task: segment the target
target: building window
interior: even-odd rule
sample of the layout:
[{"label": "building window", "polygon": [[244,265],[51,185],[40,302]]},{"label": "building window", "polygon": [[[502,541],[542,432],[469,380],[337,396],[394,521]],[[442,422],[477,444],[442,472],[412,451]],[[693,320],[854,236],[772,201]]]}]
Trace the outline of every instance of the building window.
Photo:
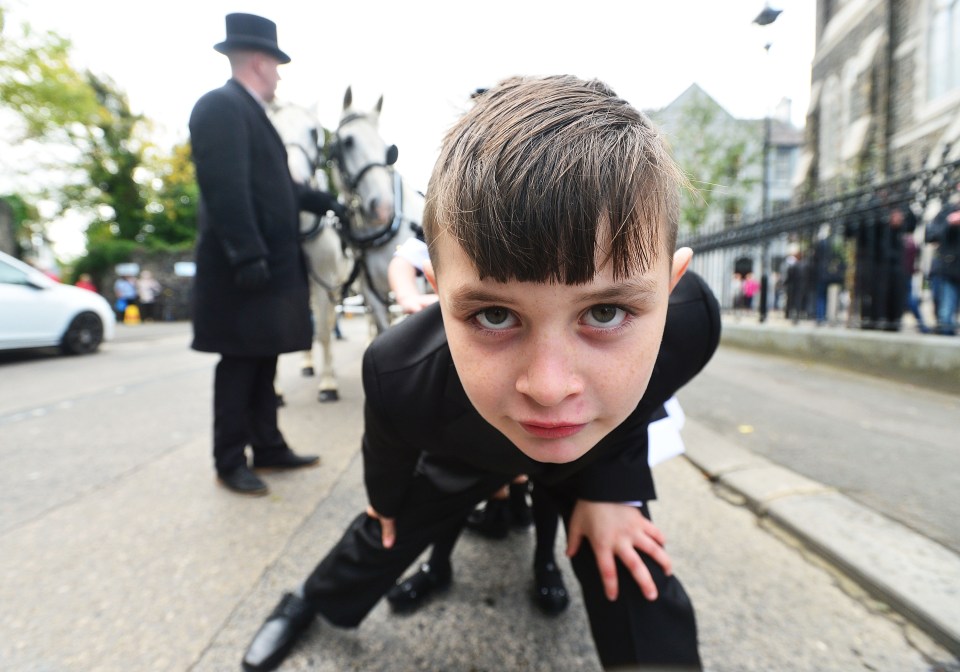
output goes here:
[{"label": "building window", "polygon": [[934,100],[960,88],[960,0],[931,0],[931,11],[928,41],[929,49],[928,68],[929,77],[928,86],[928,100]]},{"label": "building window", "polygon": [[780,184],[790,184],[792,178],[793,166],[793,157],[795,152],[794,148],[781,146],[776,148],[773,163],[773,173],[772,178],[773,182]]}]

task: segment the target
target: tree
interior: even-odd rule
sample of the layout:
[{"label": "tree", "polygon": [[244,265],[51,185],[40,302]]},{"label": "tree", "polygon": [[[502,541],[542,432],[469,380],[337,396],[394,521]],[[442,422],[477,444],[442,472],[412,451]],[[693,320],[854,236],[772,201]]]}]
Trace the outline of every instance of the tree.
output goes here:
[{"label": "tree", "polygon": [[[90,221],[86,231],[88,253],[92,254],[91,262],[103,265],[125,260],[133,249],[191,245],[195,234],[196,187],[187,149],[177,147],[171,157],[161,157],[148,138],[151,129],[148,119],[132,112],[126,95],[110,78],[76,70],[70,63],[70,42],[54,33],[36,31],[24,24],[16,37],[0,32],[0,104],[14,113],[20,124],[18,142],[32,142],[52,150],[48,162],[26,167],[33,174],[45,169],[49,178],[42,189],[24,199],[50,198],[59,207],[54,216],[71,211],[83,214]],[[3,10],[0,6],[0,27],[3,23]]]},{"label": "tree", "polygon": [[150,235],[149,241],[155,246],[192,247],[196,237],[196,222],[199,191],[189,143],[174,146],[169,156],[158,157],[153,168],[152,193],[147,204],[148,220],[145,227]]},{"label": "tree", "polygon": [[749,192],[758,184],[759,178],[752,175],[761,157],[754,135],[748,125],[733,118],[703,90],[694,84],[670,106],[651,115],[668,130],[675,158],[690,180],[693,189],[684,191],[681,202],[681,225],[693,233],[713,217],[722,219],[724,227],[738,222]]}]

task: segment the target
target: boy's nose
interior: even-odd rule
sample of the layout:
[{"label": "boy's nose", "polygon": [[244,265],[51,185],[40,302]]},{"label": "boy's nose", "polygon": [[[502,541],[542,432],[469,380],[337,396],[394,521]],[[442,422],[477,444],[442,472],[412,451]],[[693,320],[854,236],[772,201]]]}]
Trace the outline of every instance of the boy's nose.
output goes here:
[{"label": "boy's nose", "polygon": [[555,406],[570,396],[583,392],[583,381],[578,373],[573,353],[562,345],[543,343],[529,349],[526,367],[521,371],[516,383],[516,390],[542,406],[549,407]]}]

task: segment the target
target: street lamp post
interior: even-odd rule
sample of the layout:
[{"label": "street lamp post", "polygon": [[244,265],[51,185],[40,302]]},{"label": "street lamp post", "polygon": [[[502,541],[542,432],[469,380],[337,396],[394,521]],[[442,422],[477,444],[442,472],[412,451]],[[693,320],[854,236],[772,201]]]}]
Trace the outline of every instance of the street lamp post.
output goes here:
[{"label": "street lamp post", "polygon": [[[770,215],[770,200],[769,196],[770,184],[769,170],[770,162],[772,120],[769,109],[765,112],[762,148],[761,220],[765,221]],[[765,238],[761,250],[761,273],[758,312],[759,322],[764,323],[768,315],[768,298],[770,283],[770,275],[771,265],[769,243]],[[765,4],[764,8],[752,22],[762,27],[772,24],[782,12]],[[772,44],[768,41],[764,47],[766,56],[765,60],[769,63],[769,54]]]}]

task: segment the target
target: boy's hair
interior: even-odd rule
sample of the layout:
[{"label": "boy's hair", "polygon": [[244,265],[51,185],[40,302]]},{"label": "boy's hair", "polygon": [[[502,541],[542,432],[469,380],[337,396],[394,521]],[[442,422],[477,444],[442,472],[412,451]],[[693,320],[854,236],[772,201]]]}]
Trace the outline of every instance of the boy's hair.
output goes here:
[{"label": "boy's hair", "polygon": [[428,187],[423,227],[436,270],[443,264],[435,252],[436,241],[442,233],[452,235],[475,265],[481,278],[571,284],[589,283],[603,264],[610,263],[617,280],[650,268],[661,253],[673,256],[677,234],[680,186],[687,181],[667,151],[666,143],[651,121],[601,82],[581,80],[572,76],[513,77],[476,96],[474,105],[446,135]]}]

